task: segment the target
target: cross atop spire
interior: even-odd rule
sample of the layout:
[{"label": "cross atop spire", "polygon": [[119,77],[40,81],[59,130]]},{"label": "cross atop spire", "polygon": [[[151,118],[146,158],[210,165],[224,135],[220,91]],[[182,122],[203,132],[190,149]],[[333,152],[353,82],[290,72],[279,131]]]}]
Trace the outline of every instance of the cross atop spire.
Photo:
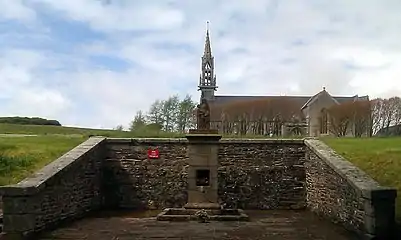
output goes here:
[{"label": "cross atop spire", "polygon": [[211,46],[210,42],[209,29],[209,22],[207,22],[206,41],[205,39],[204,55],[206,57],[211,57]]}]

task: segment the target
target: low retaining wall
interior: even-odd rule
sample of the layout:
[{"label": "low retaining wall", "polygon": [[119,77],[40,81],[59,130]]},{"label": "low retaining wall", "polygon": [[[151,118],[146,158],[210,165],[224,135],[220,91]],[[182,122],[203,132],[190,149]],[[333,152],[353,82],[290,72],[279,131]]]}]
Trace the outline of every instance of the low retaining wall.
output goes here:
[{"label": "low retaining wall", "polygon": [[[3,200],[4,230],[8,234],[24,235],[50,228],[63,220],[78,218],[90,211],[102,208],[136,208],[161,209],[167,207],[181,207],[186,203],[187,195],[187,139],[115,139],[91,138],[30,177],[15,185],[1,187],[0,191]],[[307,207],[318,214],[340,224],[364,237],[372,239],[390,239],[394,224],[395,201],[396,193],[394,189],[384,188],[361,171],[318,140],[224,139],[219,144],[219,167],[218,171],[219,197],[226,207],[237,207],[247,209],[301,209]],[[148,159],[147,150],[158,148],[160,155],[160,159]]]},{"label": "low retaining wall", "polygon": [[102,162],[104,155],[103,138],[91,138],[58,159],[48,165],[32,176],[15,185],[4,186],[0,188],[3,202],[3,213],[4,231],[9,235],[25,236],[46,229],[50,228],[63,220],[78,218],[92,210],[99,209],[102,203],[101,184]]},{"label": "low retaining wall", "polygon": [[395,199],[397,194],[395,189],[382,187],[375,181],[358,168],[337,154],[330,148],[322,142],[317,140],[304,140],[307,147],[305,166],[307,170],[306,185],[307,183],[307,203],[309,208],[316,213],[342,225],[348,229],[357,233],[367,239],[394,239],[395,221]]},{"label": "low retaining wall", "polygon": [[[246,209],[297,209],[306,207],[305,171],[304,167],[305,147],[302,140],[270,140],[222,139],[219,145],[219,162],[220,166],[218,170],[219,188],[219,196],[221,200],[228,207],[240,207]],[[104,169],[104,181],[107,186],[106,203],[108,207],[149,208],[181,207],[186,204],[187,196],[186,192],[187,186],[187,139],[107,139],[107,156]],[[147,150],[151,149],[157,148],[160,153],[160,159],[147,159]]]}]

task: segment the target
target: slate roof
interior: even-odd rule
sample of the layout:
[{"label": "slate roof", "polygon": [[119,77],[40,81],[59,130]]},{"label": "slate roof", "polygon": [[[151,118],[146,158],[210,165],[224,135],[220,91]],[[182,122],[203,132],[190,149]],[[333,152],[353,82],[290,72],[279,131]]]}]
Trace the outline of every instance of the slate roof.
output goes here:
[{"label": "slate roof", "polygon": [[[305,107],[311,102],[319,96],[324,90],[313,96],[251,96],[247,95],[243,96],[239,95],[216,95],[214,101],[210,102],[212,106],[222,105],[235,102],[239,102],[261,100],[272,100],[281,98],[282,99],[283,97],[291,101],[297,108],[301,110]],[[369,100],[368,96],[359,97],[356,95],[354,96],[331,96],[339,103],[350,101],[361,100]],[[219,114],[215,112],[211,118],[216,119],[218,118]]]},{"label": "slate roof", "polygon": [[[265,99],[265,100],[278,98],[282,98],[284,97],[290,100],[292,100],[299,105],[300,109],[309,102],[313,101],[321,92],[319,92],[319,93],[313,96],[256,96],[226,95],[219,95],[215,96],[215,98],[213,102],[213,104],[223,104],[230,103],[238,101],[252,101]],[[359,97],[356,95],[354,96],[331,96],[339,103],[341,103],[354,100],[356,97],[360,100],[368,100],[368,96],[365,96]]]},{"label": "slate roof", "polygon": [[[237,101],[250,101],[266,99],[282,98],[284,97],[294,101],[298,104],[300,108],[304,105],[315,96],[242,96],[218,95],[214,97],[216,99],[212,102],[215,104],[222,104],[231,103]],[[334,96],[333,98],[338,102],[340,103],[352,100],[356,97],[355,96],[349,97],[343,97],[345,96],[338,97]]]}]

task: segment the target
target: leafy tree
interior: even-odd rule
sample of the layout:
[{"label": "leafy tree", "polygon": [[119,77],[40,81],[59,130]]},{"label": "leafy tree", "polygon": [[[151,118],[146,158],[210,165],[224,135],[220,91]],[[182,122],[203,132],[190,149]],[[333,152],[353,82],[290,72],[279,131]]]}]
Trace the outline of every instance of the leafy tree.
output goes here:
[{"label": "leafy tree", "polygon": [[194,127],[195,123],[194,123],[192,115],[193,115],[196,105],[195,103],[189,95],[186,95],[184,99],[180,101],[178,106],[177,123],[177,130],[180,132],[184,132],[188,129]]},{"label": "leafy tree", "polygon": [[157,132],[161,131],[163,126],[161,124],[155,123],[150,123],[146,125],[146,129],[150,131]]},{"label": "leafy tree", "polygon": [[139,118],[138,113],[133,122],[140,123],[144,123],[141,129],[152,131],[180,132],[185,132],[186,130],[195,126],[194,116],[193,115],[196,104],[192,99],[191,96],[187,95],[181,100],[178,95],[174,95],[164,100],[159,99],[152,103],[145,117],[146,121],[142,118],[142,111]]},{"label": "leafy tree", "polygon": [[162,114],[164,122],[163,130],[169,132],[170,132],[174,131],[177,125],[177,118],[179,110],[178,108],[180,104],[179,103],[179,97],[176,95],[172,96],[162,102],[163,103]]},{"label": "leafy tree", "polygon": [[130,127],[129,126],[130,131],[137,131],[144,128],[146,125],[146,119],[141,110],[136,113],[136,114],[133,121],[131,122]]},{"label": "leafy tree", "polygon": [[151,105],[146,118],[149,123],[156,124],[160,126],[164,126],[163,111],[163,101],[159,100],[157,100]]},{"label": "leafy tree", "polygon": [[118,125],[113,129],[119,131],[123,131],[124,129],[125,128],[121,125]]}]

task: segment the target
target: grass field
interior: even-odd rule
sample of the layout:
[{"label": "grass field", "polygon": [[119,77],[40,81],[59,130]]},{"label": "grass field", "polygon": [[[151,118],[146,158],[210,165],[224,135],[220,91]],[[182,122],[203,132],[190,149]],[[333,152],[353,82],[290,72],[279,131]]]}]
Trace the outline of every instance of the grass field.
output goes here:
[{"label": "grass field", "polygon": [[0,137],[0,185],[4,185],[16,183],[23,179],[32,173],[49,163],[87,139],[88,138],[82,137],[50,136],[39,136],[35,137]]},{"label": "grass field", "polygon": [[[362,139],[354,138],[324,138],[323,141],[325,142],[336,151],[368,174],[374,179],[384,186],[395,187],[400,194],[401,190],[401,138],[360,138]],[[401,223],[401,196],[398,196],[396,204],[397,218]]]},{"label": "grass field", "polygon": [[20,134],[43,135],[75,135],[80,136],[99,135],[107,137],[180,137],[181,135],[173,133],[159,132],[137,132],[123,131],[111,130],[97,129],[79,128],[58,126],[32,125],[26,125],[8,124],[0,123],[0,134]]}]

